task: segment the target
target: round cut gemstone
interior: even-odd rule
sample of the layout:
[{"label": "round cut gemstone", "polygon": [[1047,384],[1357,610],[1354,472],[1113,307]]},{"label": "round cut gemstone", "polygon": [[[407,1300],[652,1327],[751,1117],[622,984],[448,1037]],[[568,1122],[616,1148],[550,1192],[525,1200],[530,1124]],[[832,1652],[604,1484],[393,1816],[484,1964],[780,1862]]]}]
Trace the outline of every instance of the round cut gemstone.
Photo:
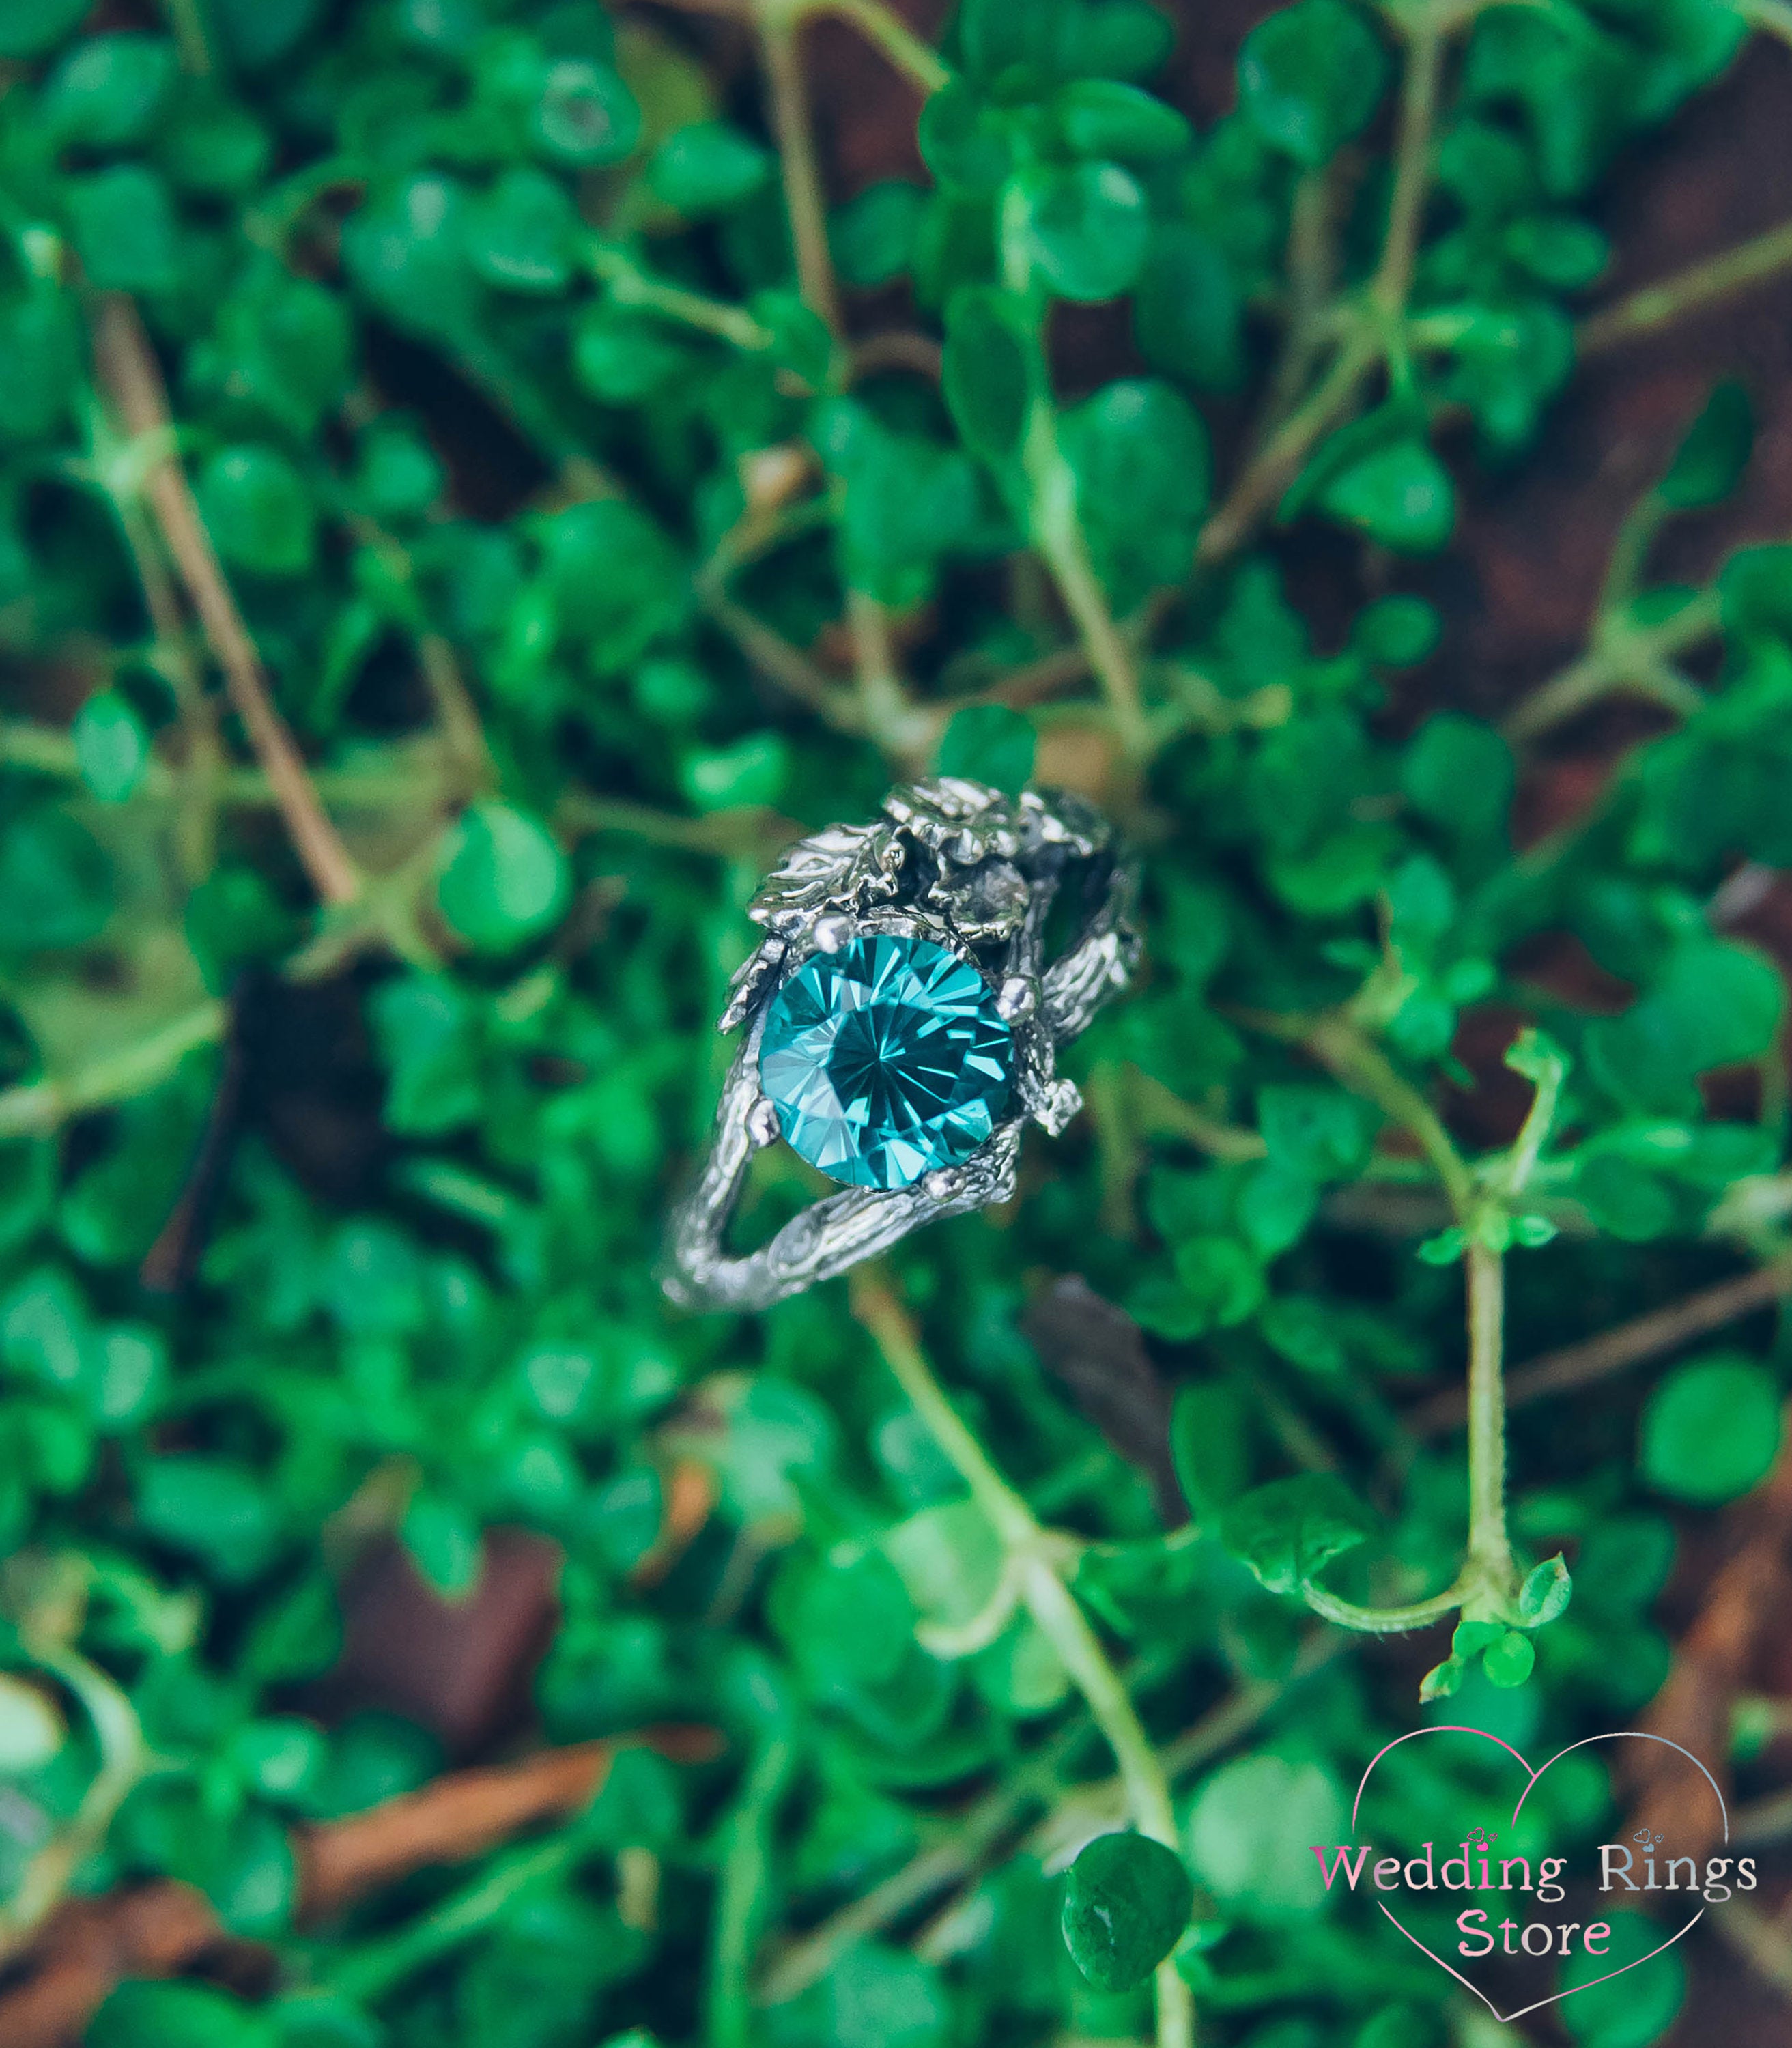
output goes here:
[{"label": "round cut gemstone", "polygon": [[988,1139],[1007,1106],[1014,1077],[1014,1041],[981,974],[944,947],[919,939],[879,934],[856,937],[835,953],[816,952],[781,987],[768,1009],[760,1045],[760,1084],[777,1111],[783,1137],[800,1155],[835,1180],[887,1189],[909,1185],[929,1171],[959,1162]]}]

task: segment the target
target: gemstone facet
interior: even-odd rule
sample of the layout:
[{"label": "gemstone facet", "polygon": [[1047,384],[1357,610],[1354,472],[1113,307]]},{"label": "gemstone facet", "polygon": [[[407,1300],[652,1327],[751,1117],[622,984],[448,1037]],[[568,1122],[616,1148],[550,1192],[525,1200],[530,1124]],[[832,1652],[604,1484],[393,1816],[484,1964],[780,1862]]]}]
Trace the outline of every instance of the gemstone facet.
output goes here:
[{"label": "gemstone facet", "polygon": [[875,933],[854,938],[835,953],[816,952],[781,988],[768,1007],[760,1047],[760,1084],[777,1111],[783,1136],[797,1154],[833,1179],[884,1189],[908,1186],[928,1172],[960,1162],[987,1140],[1007,1107],[1014,1076],[1014,1034],[997,1010],[996,997],[976,968],[940,944],[915,938]]}]

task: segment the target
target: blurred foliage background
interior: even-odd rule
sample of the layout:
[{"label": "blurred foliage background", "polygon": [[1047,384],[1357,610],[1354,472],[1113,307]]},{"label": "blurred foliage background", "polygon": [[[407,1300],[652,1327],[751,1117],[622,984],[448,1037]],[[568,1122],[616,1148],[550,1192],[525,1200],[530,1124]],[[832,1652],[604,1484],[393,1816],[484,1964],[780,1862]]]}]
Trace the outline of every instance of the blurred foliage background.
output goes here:
[{"label": "blurred foliage background", "polygon": [[[911,2048],[1148,2040],[1290,2048],[1783,2038],[1790,1665],[1773,1627],[1792,1588],[1779,1301],[1792,1284],[1783,962],[1792,952],[1792,502],[1786,491],[1787,10],[1780,0],[1325,0],[1172,10],[1140,0],[0,0],[0,2039],[10,2048]],[[700,1154],[728,1046],[712,1033],[755,882],[782,847],[931,769],[1095,797],[1142,851],[1146,970],[1070,1055],[1088,1107],[1061,1141],[1030,1138],[1017,1200],[758,1318],[674,1317],[654,1277],[666,1208]],[[1613,1725],[1672,1735],[1724,1779],[1764,1883],[1623,1980],[1508,2027],[1305,1864],[1383,1743],[1445,1717],[1543,1754]],[[1635,1821],[1699,1830],[1681,1775],[1619,1778],[1585,1756],[1545,1781],[1528,1840],[1587,1844]],[[1396,1778],[1407,1813],[1509,1812],[1468,1745]],[[815,1197],[816,1179],[778,1146],[756,1161],[746,1227],[764,1234]],[[1662,1938],[1623,1914],[1616,1955]]]}]

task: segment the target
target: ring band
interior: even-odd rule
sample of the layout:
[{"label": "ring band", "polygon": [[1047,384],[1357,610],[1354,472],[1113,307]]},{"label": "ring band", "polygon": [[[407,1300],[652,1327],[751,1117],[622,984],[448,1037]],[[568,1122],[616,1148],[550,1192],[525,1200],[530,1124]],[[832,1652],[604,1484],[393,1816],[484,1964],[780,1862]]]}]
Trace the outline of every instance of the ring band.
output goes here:
[{"label": "ring band", "polygon": [[[944,777],[893,790],[872,824],[830,827],[791,846],[748,908],[766,935],[734,977],[719,1030],[748,1026],[721,1093],[712,1151],[698,1182],[673,1216],[663,1286],[672,1301],[692,1309],[757,1310],[842,1273],[927,1223],[1011,1197],[1023,1127],[1030,1119],[1056,1136],[1082,1106],[1075,1084],[1055,1074],[1055,1055],[1131,978],[1138,943],[1127,920],[1136,879],[1100,813],[1073,794],[1028,790],[1016,798],[964,778]],[[731,1257],[723,1241],[754,1152],[782,1136],[846,1187],[802,1210],[760,1249]],[[1059,895],[1072,893],[1081,922],[1057,957],[1045,959],[1047,917]]]}]

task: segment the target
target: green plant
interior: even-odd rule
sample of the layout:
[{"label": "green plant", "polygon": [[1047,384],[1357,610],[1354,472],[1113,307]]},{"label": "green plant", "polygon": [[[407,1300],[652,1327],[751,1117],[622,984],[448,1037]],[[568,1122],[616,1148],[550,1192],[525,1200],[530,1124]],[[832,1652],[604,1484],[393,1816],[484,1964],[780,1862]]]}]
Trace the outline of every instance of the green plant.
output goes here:
[{"label": "green plant", "polygon": [[[1789,1199],[1782,975],[1725,927],[1726,880],[1791,863],[1792,545],[1744,548],[1696,589],[1650,576],[1662,529],[1732,492],[1751,454],[1747,401],[1724,384],[1623,527],[1584,654],[1491,724],[1439,708],[1409,731],[1381,715],[1445,630],[1401,565],[1449,546],[1465,479],[1523,458],[1577,362],[1792,266],[1786,227],[1580,318],[1608,259],[1591,196],[1616,157],[1788,16],[1775,0],[1294,2],[1245,38],[1235,111],[1201,132],[1156,91],[1174,25],[1143,0],[964,0],[938,50],[877,0],[692,0],[756,52],[764,112],[689,23],[572,0],[165,0],[165,22],[83,33],[82,0],[12,0],[0,21],[0,639],[20,708],[0,725],[0,987],[2,990],[0,1600],[0,1957],[26,1960],[68,1897],[173,1876],[275,1959],[253,2000],[209,1980],[121,1984],[91,2023],[98,2048],[706,2043],[833,2048],[1100,2037],[1292,2043],[1480,2038],[1454,1988],[1368,1913],[1316,1895],[1302,1843],[1335,1838],[1353,1775],[1424,1698],[1523,1744],[1634,1714],[1666,1675],[1669,1644],[1648,1612],[1674,1554],[1667,1503],[1733,1498],[1775,1460],[1783,1359],[1773,1345],[1682,1363],[1643,1411],[1588,1398],[1564,1431],[1507,1430],[1507,1324],[1536,1348],[1750,1263],[1782,1290]],[[1088,1114],[1060,1144],[1035,1143],[1013,1212],[941,1226],[878,1267],[752,1321],[673,1318],[653,1282],[664,1209],[704,1138],[745,897],[779,847],[932,766],[1018,789],[1039,765],[1099,796],[1145,853],[1146,985],[1076,1049]],[[410,1868],[300,1930],[314,1832],[447,1778],[427,1731],[325,1710],[351,1565],[394,1540],[448,1604],[475,1589],[492,1527],[522,1526],[560,1546],[560,1623],[533,1692],[545,1746],[692,1723],[715,1740],[603,1751],[471,1873]],[[882,181],[830,210],[812,126],[809,27],[824,14],[870,41],[917,104],[928,185]],[[1519,851],[1513,794],[1555,727],[1619,697],[1650,714],[1590,809]],[[1323,644],[1283,587],[1283,551],[1316,523],[1360,541],[1352,617]],[[1053,349],[1061,304],[1123,303],[1135,371],[1075,392]],[[285,1069],[320,1036],[367,1046],[322,1143]],[[1105,1299],[1095,1378],[1042,1370],[1068,1344],[1046,1278],[1074,1272]],[[1534,974],[1526,943],[1566,930],[1630,991],[1616,1009]],[[768,1228],[813,1191],[781,1150],[762,1155],[747,1207]],[[1460,1092],[1504,1099],[1491,1030],[1523,1096],[1497,1143],[1468,1139]],[[1463,1446],[1404,1399],[1467,1366]],[[1679,1954],[1638,1973],[1658,2032],[1679,2003]],[[1162,1445],[1165,1388],[1181,1526],[1140,1468]],[[1592,1830],[1615,1796],[1596,1771],[1562,1822]],[[1218,410],[1251,421],[1237,454],[1209,453]],[[1420,1659],[1351,1653],[1434,1625]]]}]

